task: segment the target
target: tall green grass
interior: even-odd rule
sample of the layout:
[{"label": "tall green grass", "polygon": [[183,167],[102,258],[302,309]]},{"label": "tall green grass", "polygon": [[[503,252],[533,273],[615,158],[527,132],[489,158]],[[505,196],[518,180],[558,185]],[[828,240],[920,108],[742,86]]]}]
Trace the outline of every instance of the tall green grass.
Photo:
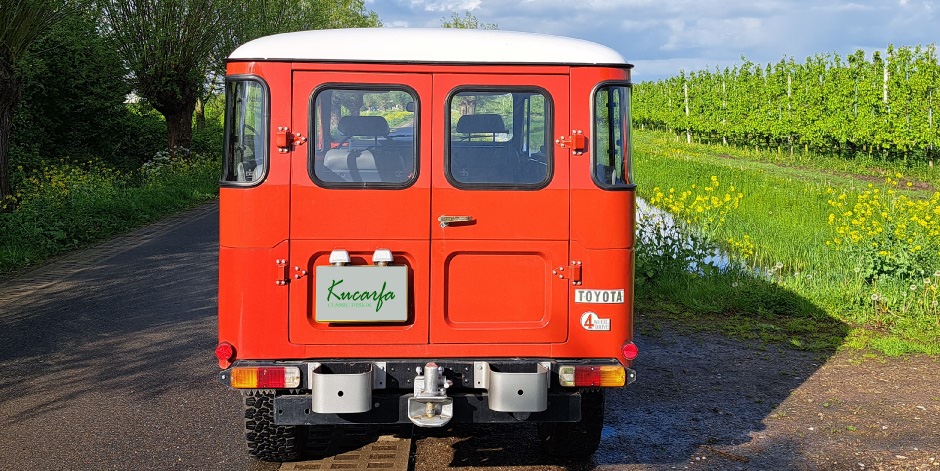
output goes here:
[{"label": "tall green grass", "polygon": [[201,157],[171,158],[167,155],[159,155],[138,171],[121,172],[98,162],[80,165],[60,162],[27,175],[17,168],[15,206],[9,202],[5,211],[0,211],[0,279],[8,278],[19,270],[42,262],[51,257],[132,229],[216,197],[220,172],[217,160]]},{"label": "tall green grass", "polygon": [[[935,307],[936,292],[929,283],[940,283],[940,279],[917,278],[918,290],[911,290],[912,279],[867,279],[859,274],[857,260],[826,245],[838,235],[828,221],[834,209],[830,202],[836,194],[846,194],[849,200],[870,188],[872,170],[858,174],[818,166],[782,165],[774,155],[730,155],[727,147],[679,143],[671,134],[643,131],[635,133],[635,165],[640,198],[655,199],[656,190],[699,191],[715,176],[723,189],[732,186],[743,195],[736,209],[723,215],[723,223],[709,235],[710,242],[729,251],[733,262],[722,269],[694,273],[682,267],[665,270],[646,280],[638,278],[638,303],[645,307],[695,315],[711,315],[720,328],[742,335],[779,338],[799,346],[832,346],[846,342],[859,347],[872,347],[891,354],[918,352],[940,354],[940,318]],[[930,195],[928,181],[899,190],[915,199]],[[874,294],[893,300],[893,304],[871,302]],[[643,267],[645,255],[638,252],[638,269]],[[743,251],[739,241],[747,239],[750,246]],[[694,229],[681,227],[677,230],[694,233]]]}]

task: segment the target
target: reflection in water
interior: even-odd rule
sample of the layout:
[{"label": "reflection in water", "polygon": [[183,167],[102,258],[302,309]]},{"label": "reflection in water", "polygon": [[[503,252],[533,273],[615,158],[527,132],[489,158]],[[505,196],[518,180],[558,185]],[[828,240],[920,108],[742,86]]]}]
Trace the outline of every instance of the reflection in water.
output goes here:
[{"label": "reflection in water", "polygon": [[731,264],[730,256],[703,237],[694,234],[691,230],[681,227],[675,220],[672,214],[661,209],[650,205],[643,198],[637,198],[637,237],[640,245],[646,250],[653,250],[658,255],[676,258],[685,258],[688,263],[687,270],[694,272],[701,272],[704,267],[710,267],[720,270],[728,269]]}]

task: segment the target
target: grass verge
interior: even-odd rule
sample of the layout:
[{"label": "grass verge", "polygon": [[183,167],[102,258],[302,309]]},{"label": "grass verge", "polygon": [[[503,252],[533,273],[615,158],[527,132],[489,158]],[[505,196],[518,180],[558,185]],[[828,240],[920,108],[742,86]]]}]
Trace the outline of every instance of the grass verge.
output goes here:
[{"label": "grass verge", "polygon": [[16,187],[18,203],[13,211],[0,212],[0,280],[9,279],[25,268],[39,264],[55,256],[133,229],[217,197],[219,168],[216,160],[195,156],[183,159],[158,158],[137,172],[122,173],[99,163],[76,165],[65,163],[49,166],[31,175],[19,175]]},{"label": "grass verge", "polygon": [[[940,228],[940,213],[930,219],[937,206],[931,203],[936,177],[928,168],[913,173],[918,177],[899,176],[901,169],[871,168],[858,163],[842,164],[838,168],[826,167],[827,159],[812,163],[784,160],[775,152],[757,156],[753,150],[739,151],[727,147],[679,143],[672,134],[639,131],[635,135],[635,159],[639,196],[672,213],[675,229],[655,230],[637,245],[637,306],[649,315],[685,319],[690,324],[719,330],[738,337],[784,342],[800,348],[820,350],[842,347],[871,348],[893,355],[912,353],[940,354],[940,311],[937,307],[940,266],[939,248],[929,235]],[[886,240],[884,234],[897,232],[896,225],[879,232],[871,220],[858,221],[859,215],[842,216],[880,197],[887,221],[900,210],[897,201],[908,201],[921,212],[923,242],[908,234]],[[856,250],[836,250],[834,242],[852,237],[839,232],[857,230]],[[712,253],[704,244],[721,248],[729,260],[705,261]],[[927,256],[912,257],[916,247]],[[837,202],[860,202],[839,208]],[[686,242],[674,240],[677,232]],[[882,244],[873,251],[870,244]]]}]

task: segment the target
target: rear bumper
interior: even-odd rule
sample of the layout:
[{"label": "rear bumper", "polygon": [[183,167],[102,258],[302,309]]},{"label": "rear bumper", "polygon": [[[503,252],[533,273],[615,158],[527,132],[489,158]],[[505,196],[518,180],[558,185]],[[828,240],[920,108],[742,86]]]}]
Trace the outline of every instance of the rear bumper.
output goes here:
[{"label": "rear bumper", "polygon": [[[381,393],[372,395],[372,406],[369,411],[358,413],[316,413],[311,410],[312,394],[296,395],[290,394],[275,397],[275,407],[278,412],[274,422],[279,425],[348,424],[405,424],[413,422],[409,416],[409,400],[415,396],[411,393],[403,394]],[[501,423],[524,422],[576,422],[581,420],[581,397],[579,391],[569,393],[548,393],[546,410],[539,412],[502,412],[491,410],[486,393],[460,393],[447,396],[453,400],[452,423]]]},{"label": "rear bumper", "polygon": [[[413,423],[421,426],[438,427],[451,421],[465,423],[550,422],[576,422],[581,420],[581,387],[563,387],[559,382],[559,368],[586,365],[620,366],[616,359],[564,360],[530,359],[446,359],[432,362],[412,359],[386,360],[356,360],[254,361],[237,361],[232,367],[297,367],[301,372],[300,387],[275,391],[275,423],[280,425]],[[635,381],[635,372],[628,368],[624,370],[625,385]],[[220,372],[220,379],[229,385],[229,369]]]}]

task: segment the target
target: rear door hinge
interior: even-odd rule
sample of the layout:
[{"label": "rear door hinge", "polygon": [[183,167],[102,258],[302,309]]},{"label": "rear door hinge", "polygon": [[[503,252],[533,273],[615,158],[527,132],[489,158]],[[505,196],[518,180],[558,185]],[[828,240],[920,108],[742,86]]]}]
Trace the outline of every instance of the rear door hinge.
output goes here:
[{"label": "rear door hinge", "polygon": [[557,267],[554,269],[552,274],[560,279],[567,279],[571,281],[573,285],[581,285],[582,269],[582,261],[572,260],[570,265]]},{"label": "rear door hinge", "polygon": [[556,145],[563,148],[567,148],[571,149],[574,155],[582,155],[587,147],[587,139],[582,130],[572,130],[570,136],[559,136],[555,141]]},{"label": "rear door hinge", "polygon": [[289,272],[287,260],[283,259],[277,259],[276,263],[275,284],[281,286],[285,286],[289,284]]},{"label": "rear door hinge", "polygon": [[276,144],[279,153],[288,153],[296,146],[302,145],[307,142],[307,138],[298,132],[294,133],[291,133],[290,128],[286,126],[278,126],[276,134]]}]

